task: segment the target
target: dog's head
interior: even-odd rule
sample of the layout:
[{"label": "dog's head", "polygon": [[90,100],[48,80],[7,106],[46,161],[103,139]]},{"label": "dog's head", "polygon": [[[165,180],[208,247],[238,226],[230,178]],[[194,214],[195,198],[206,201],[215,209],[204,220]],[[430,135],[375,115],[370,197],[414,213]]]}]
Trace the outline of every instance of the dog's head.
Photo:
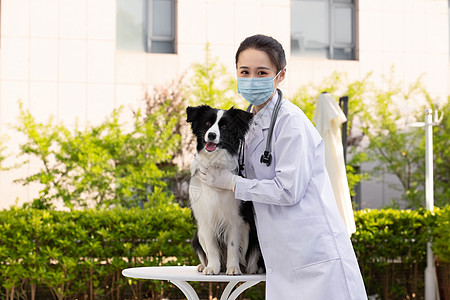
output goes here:
[{"label": "dog's head", "polygon": [[191,124],[192,131],[197,138],[197,152],[204,150],[207,152],[214,152],[218,148],[226,149],[230,154],[235,155],[238,153],[239,143],[244,137],[249,128],[253,115],[245,111],[233,107],[228,110],[219,110],[206,105],[187,108],[187,122]]}]

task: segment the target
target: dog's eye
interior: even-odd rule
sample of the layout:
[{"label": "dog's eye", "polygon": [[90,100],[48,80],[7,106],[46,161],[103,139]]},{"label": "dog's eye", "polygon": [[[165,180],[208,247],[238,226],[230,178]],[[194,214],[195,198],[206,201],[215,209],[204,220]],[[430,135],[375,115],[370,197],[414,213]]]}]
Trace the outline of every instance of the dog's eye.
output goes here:
[{"label": "dog's eye", "polygon": [[207,121],[207,122],[204,124],[208,127],[212,125],[211,122]]},{"label": "dog's eye", "polygon": [[227,130],[227,126],[226,125],[222,125],[220,128],[225,130],[226,128]]}]

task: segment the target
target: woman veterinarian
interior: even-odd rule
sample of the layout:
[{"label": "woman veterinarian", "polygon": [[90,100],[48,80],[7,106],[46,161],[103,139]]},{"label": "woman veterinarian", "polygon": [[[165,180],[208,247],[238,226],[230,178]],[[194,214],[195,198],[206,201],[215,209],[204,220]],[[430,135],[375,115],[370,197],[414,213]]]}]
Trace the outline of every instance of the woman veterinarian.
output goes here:
[{"label": "woman veterinarian", "polygon": [[[275,300],[281,299],[318,300],[358,300],[367,299],[364,284],[351,242],[338,210],[325,166],[324,149],[323,141],[314,126],[300,109],[287,100],[282,99],[282,92],[276,89],[286,76],[286,63],[285,54],[281,44],[273,38],[261,34],[246,38],[241,44],[236,53],[236,63],[238,91],[253,107],[254,121],[245,140],[244,152],[245,178],[235,175],[228,171],[202,170],[211,176],[202,176],[205,183],[218,188],[234,190],[236,199],[254,202],[255,218],[259,240],[266,266],[266,299]],[[270,145],[266,145],[270,133],[271,121],[274,122]]]}]

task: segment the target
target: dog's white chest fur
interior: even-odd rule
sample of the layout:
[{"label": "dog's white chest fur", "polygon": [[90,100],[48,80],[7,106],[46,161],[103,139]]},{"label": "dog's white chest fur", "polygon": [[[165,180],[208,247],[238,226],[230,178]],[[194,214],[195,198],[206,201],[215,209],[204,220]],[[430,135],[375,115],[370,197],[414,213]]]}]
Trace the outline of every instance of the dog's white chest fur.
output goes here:
[{"label": "dog's white chest fur", "polygon": [[202,183],[198,175],[201,166],[206,169],[211,168],[218,168],[227,169],[234,172],[237,168],[237,159],[233,157],[226,151],[222,149],[219,149],[211,154],[204,151],[199,152],[191,164],[191,179],[189,191],[190,193],[190,201],[191,207],[198,222],[207,222],[211,226],[223,226],[225,222],[232,222],[235,218],[239,216],[239,205],[238,200],[236,200],[232,191],[213,188],[207,185]]},{"label": "dog's white chest fur", "polygon": [[202,225],[214,228],[221,228],[227,224],[225,223],[233,222],[234,219],[239,216],[239,208],[238,203],[234,196],[234,193],[230,191],[220,190],[216,189],[202,183],[197,175],[191,178],[190,187],[190,203],[196,219],[200,227]]}]

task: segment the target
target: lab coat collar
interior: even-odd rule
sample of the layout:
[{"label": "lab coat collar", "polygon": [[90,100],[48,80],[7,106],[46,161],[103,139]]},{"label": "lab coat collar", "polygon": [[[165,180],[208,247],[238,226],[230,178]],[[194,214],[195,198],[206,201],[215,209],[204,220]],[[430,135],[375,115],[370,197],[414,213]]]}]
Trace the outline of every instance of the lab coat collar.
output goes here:
[{"label": "lab coat collar", "polygon": [[278,92],[276,92],[271,100],[255,115],[253,119],[255,125],[260,127],[262,129],[268,129],[270,126],[271,119],[274,108],[278,98],[279,97]]},{"label": "lab coat collar", "polygon": [[[267,131],[269,129],[272,115],[276,102],[278,98],[278,93],[275,93],[274,97],[266,105],[266,106],[255,115],[253,119],[253,124],[251,132],[249,139],[248,154],[251,156],[260,144],[266,139]],[[263,133],[266,132],[266,134]]]}]

